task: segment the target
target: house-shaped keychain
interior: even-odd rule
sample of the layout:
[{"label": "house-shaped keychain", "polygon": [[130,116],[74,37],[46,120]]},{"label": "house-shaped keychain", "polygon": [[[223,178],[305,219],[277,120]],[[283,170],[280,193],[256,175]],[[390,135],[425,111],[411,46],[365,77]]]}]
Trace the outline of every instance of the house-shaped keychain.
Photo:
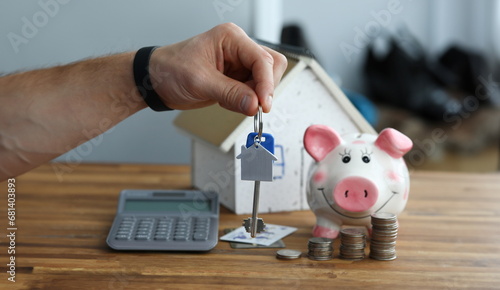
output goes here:
[{"label": "house-shaped keychain", "polygon": [[248,148],[244,145],[241,146],[241,154],[236,157],[237,159],[241,159],[241,179],[244,180],[273,181],[273,161],[277,161],[277,158],[263,146],[259,144],[253,144]]}]

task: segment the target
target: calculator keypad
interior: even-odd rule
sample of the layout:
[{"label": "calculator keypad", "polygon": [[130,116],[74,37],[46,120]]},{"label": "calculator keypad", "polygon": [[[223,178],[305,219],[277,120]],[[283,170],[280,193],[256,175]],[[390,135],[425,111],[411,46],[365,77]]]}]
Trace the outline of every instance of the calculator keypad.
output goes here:
[{"label": "calculator keypad", "polygon": [[135,217],[130,216],[122,218],[117,231],[115,235],[116,240],[156,241],[205,241],[208,239],[210,224],[210,218],[198,217],[181,218],[175,217]]}]

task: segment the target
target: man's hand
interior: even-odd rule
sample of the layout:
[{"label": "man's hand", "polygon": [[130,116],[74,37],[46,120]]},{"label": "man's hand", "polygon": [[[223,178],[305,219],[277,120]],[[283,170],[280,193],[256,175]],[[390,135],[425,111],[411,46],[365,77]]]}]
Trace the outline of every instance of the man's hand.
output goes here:
[{"label": "man's hand", "polygon": [[151,58],[149,67],[153,86],[168,107],[175,109],[190,109],[202,107],[218,103],[224,108],[250,116],[255,115],[260,104],[266,113],[270,111],[274,89],[280,80],[287,66],[286,57],[268,48],[258,45],[248,37],[242,29],[233,24],[222,24],[204,33],[182,42],[172,45],[161,47],[155,50]]}]

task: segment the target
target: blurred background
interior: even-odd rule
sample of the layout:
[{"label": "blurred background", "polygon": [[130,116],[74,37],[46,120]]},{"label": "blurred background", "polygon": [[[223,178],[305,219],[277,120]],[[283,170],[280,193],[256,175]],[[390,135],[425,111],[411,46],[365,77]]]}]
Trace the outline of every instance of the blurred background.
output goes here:
[{"label": "blurred background", "polygon": [[[407,156],[409,167],[416,169],[488,172],[499,170],[500,154],[500,91],[497,64],[500,57],[500,4],[498,0],[350,0],[186,0],[100,1],[40,0],[36,1],[1,1],[0,6],[0,73],[4,74],[62,64],[87,58],[137,49],[144,46],[169,44],[183,40],[225,22],[234,22],[245,30],[250,36],[275,43],[285,43],[304,47],[310,50],[322,66],[343,89],[355,105],[377,130],[391,126],[408,135],[415,143],[414,149]],[[190,164],[190,140],[175,129],[172,123],[179,111],[156,113],[150,110],[143,110],[121,123],[115,128],[56,159],[61,162],[107,162]]]}]

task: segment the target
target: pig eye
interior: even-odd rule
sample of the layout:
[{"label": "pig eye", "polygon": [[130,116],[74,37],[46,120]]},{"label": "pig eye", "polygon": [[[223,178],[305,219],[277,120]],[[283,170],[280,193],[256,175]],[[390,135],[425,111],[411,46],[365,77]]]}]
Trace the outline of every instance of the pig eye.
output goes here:
[{"label": "pig eye", "polygon": [[342,153],[338,153],[342,156],[342,162],[345,163],[349,163],[351,159],[350,152],[351,151],[347,152],[347,150],[344,150],[344,151],[343,155]]},{"label": "pig eye", "polygon": [[371,159],[370,156],[372,153],[373,152],[368,152],[368,149],[365,149],[364,153],[362,150],[361,154],[362,152],[362,161],[365,163],[369,163]]}]

